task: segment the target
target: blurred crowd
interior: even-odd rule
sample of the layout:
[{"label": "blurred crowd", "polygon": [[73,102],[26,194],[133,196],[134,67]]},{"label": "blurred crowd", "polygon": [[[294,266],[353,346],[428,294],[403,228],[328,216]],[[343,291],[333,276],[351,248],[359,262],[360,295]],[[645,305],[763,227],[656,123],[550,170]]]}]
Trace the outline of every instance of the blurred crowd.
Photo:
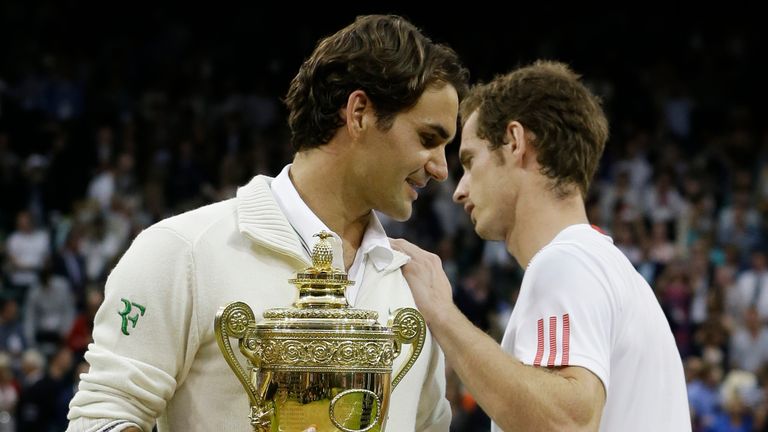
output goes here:
[{"label": "blurred crowd", "polygon": [[[275,175],[292,157],[281,97],[294,70],[279,61],[279,55],[263,57],[263,67],[247,66],[247,74],[233,72],[238,65],[199,46],[189,27],[174,23],[135,43],[113,35],[89,51],[28,36],[0,46],[0,294],[0,431],[64,431],[68,403],[87,364],[83,359],[108,274],[137,233],[160,219],[231,196],[256,173]],[[613,134],[587,201],[590,221],[609,235],[652,286],[669,321],[685,365],[694,431],[768,431],[768,137],[759,70],[747,67],[759,57],[748,31],[739,31],[724,34],[696,33],[694,28],[654,60],[638,60],[637,67],[610,66],[615,59],[569,51],[560,59],[576,58],[574,66],[604,100]],[[454,143],[447,154],[451,175],[446,182],[432,185],[415,203],[413,219],[401,224],[382,217],[390,237],[405,237],[440,255],[454,287],[454,300],[471,321],[499,339],[518,293],[522,271],[500,243],[479,240],[463,210],[450,199],[461,172]],[[447,392],[454,409],[453,431],[488,431],[488,420],[449,368]],[[554,47],[569,35],[555,32],[529,51],[529,57],[560,55]],[[11,22],[9,12],[30,10],[4,4],[2,23]],[[472,48],[444,37],[462,55]],[[310,49],[291,48],[297,64]],[[36,10],[33,22],[46,22],[45,11]],[[236,56],[251,56],[242,44]]]}]

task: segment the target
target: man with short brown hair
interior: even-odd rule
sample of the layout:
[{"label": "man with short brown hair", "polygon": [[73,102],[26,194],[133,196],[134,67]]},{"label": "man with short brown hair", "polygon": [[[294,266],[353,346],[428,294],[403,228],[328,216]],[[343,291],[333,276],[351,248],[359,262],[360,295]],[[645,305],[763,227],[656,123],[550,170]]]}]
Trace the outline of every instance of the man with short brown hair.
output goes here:
[{"label": "man with short brown hair", "polygon": [[[429,40],[415,26],[400,17],[375,15],[359,17],[354,23],[321,41],[293,81],[286,99],[296,156],[275,179],[259,175],[238,190],[237,197],[162,221],[141,233],[110,275],[103,305],[95,318],[94,341],[85,357],[91,366],[70,406],[70,431],[150,431],[157,418],[158,431],[250,431],[248,397],[227,364],[214,338],[214,317],[220,307],[236,300],[249,304],[259,321],[264,310],[291,305],[297,293],[287,280],[310,265],[310,253],[320,231],[331,231],[341,249],[334,260],[334,267],[344,268],[356,283],[346,291],[351,305],[376,312],[384,324],[391,311],[415,304],[399,269],[408,258],[392,250],[374,209],[400,221],[409,218],[419,190],[432,179],[442,181],[447,175],[445,147],[455,136],[459,101],[466,88],[467,73],[452,50]],[[391,397],[388,425],[394,431],[447,431],[452,413],[445,394],[444,358],[430,336],[420,356]],[[405,359],[404,355],[395,360],[395,371]]]},{"label": "man with short brown hair", "polygon": [[470,323],[452,303],[451,286],[441,268],[441,260],[401,239],[392,244],[413,258],[403,270],[425,319],[460,379],[493,421],[493,431],[691,431],[691,425],[682,365],[670,328],[651,288],[609,238],[589,224],[583,202],[608,136],[608,125],[599,102],[567,65],[558,62],[538,61],[475,88],[462,105],[463,130],[460,157],[464,172],[453,199],[466,208],[478,234],[486,240],[501,240],[525,271],[519,295],[500,346]]}]

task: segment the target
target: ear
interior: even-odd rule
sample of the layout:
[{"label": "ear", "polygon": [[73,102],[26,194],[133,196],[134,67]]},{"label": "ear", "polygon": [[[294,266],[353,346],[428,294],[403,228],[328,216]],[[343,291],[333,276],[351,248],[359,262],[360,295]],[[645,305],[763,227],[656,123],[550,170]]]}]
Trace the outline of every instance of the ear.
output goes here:
[{"label": "ear", "polygon": [[523,125],[517,121],[512,121],[508,123],[505,133],[505,139],[506,145],[509,145],[509,152],[514,161],[522,165],[524,165],[530,158],[532,154],[532,149],[528,141],[529,133],[527,133]]},{"label": "ear", "polygon": [[366,93],[362,90],[356,90],[350,94],[346,106],[341,111],[341,115],[351,136],[358,136],[364,129],[366,124],[365,119],[366,112],[371,109],[371,103]]}]

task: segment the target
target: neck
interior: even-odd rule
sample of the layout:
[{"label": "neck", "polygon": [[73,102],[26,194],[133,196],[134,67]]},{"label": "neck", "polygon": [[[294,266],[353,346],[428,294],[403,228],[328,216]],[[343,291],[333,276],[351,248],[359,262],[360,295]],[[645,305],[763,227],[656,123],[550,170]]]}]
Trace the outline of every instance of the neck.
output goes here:
[{"label": "neck", "polygon": [[[330,143],[321,147],[296,153],[289,175],[301,198],[323,223],[342,238],[344,248],[345,264],[349,267],[360,244],[369,220],[371,208],[367,207],[363,201],[350,186],[356,184],[354,179],[349,178],[350,173],[354,173],[353,168],[348,170],[341,155]],[[350,252],[351,258],[347,263]]]},{"label": "neck", "polygon": [[588,223],[583,199],[579,193],[575,193],[565,198],[558,199],[548,190],[543,191],[534,189],[535,193],[525,196],[518,197],[518,205],[516,209],[513,229],[508,234],[506,240],[507,249],[515,258],[522,268],[526,268],[535,254],[554,239],[561,231],[571,225]]}]

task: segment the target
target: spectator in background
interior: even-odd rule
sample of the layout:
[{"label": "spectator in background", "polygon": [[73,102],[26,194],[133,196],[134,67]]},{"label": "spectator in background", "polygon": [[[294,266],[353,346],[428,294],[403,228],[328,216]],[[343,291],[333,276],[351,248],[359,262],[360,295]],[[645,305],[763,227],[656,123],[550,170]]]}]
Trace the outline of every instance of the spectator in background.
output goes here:
[{"label": "spectator in background", "polygon": [[600,195],[600,206],[603,223],[606,227],[610,227],[618,223],[631,223],[639,220],[642,209],[640,195],[636,189],[631,186],[630,179],[630,173],[629,168],[625,168],[617,173],[616,178],[613,182],[606,183],[602,189]]},{"label": "spectator in background", "polygon": [[638,130],[626,141],[624,148],[625,154],[614,166],[615,171],[619,173],[626,171],[629,177],[630,188],[638,193],[642,193],[648,184],[653,174],[653,168],[649,162],[647,153],[651,143],[651,138],[648,130]]},{"label": "spectator in background", "polygon": [[69,285],[63,277],[52,274],[50,270],[44,270],[39,284],[34,285],[30,290],[25,306],[24,323],[26,339],[46,356],[52,355],[65,339],[69,333],[75,317],[75,300]]},{"label": "spectator in background", "polygon": [[677,189],[674,180],[674,175],[669,169],[665,169],[658,173],[655,182],[646,191],[644,197],[644,212],[647,218],[653,223],[662,223],[672,225],[682,214],[685,208],[684,201]]},{"label": "spectator in background", "polygon": [[470,321],[477,327],[487,333],[491,330],[491,314],[497,301],[491,287],[491,273],[489,268],[479,263],[456,287],[453,297],[454,302]]},{"label": "spectator in background", "polygon": [[46,363],[45,359],[40,352],[33,348],[25,350],[21,357],[20,370],[21,373],[19,383],[22,391],[32,386],[44,377]]},{"label": "spectator in background", "polygon": [[72,364],[72,353],[65,347],[59,349],[51,358],[47,368],[41,378],[23,388],[18,402],[18,417],[19,429],[23,431],[38,431],[45,432],[57,430],[55,413],[58,401],[62,393],[68,391],[70,380]]},{"label": "spectator in background", "polygon": [[72,351],[77,362],[83,359],[89,344],[93,341],[92,336],[94,318],[103,301],[104,297],[103,292],[95,288],[91,288],[86,291],[84,308],[76,317],[67,338],[66,344]]},{"label": "spectator in background", "polygon": [[19,296],[23,299],[28,288],[39,281],[39,273],[48,262],[50,247],[50,241],[48,233],[44,230],[35,228],[30,212],[22,211],[17,214],[16,223],[16,230],[7,238],[6,250],[10,268],[9,275],[11,283],[17,288]]},{"label": "spectator in background", "polygon": [[704,361],[698,357],[689,357],[685,362],[687,382],[687,389],[694,431],[706,430],[712,426],[719,411],[720,403],[719,386],[722,380],[723,372],[721,367]]},{"label": "spectator in background", "polygon": [[81,250],[82,229],[78,226],[70,229],[66,236],[64,244],[54,256],[53,263],[53,270],[54,274],[64,277],[70,286],[79,307],[83,304],[87,279],[85,260]]},{"label": "spectator in background", "polygon": [[751,206],[749,192],[743,191],[735,191],[733,195],[732,203],[721,210],[718,220],[718,241],[725,246],[734,245],[741,254],[739,265],[749,264],[749,255],[752,250],[759,247],[764,238],[760,228],[760,215],[756,208]]},{"label": "spectator in background", "polygon": [[658,299],[666,316],[675,339],[678,349],[686,355],[690,354],[692,334],[690,316],[692,293],[689,276],[687,269],[678,262],[673,264],[666,268],[662,275],[658,277],[657,288]]},{"label": "spectator in background", "polygon": [[762,325],[755,307],[751,306],[746,309],[743,323],[736,326],[730,337],[729,364],[730,368],[743,370],[754,373],[757,373],[764,364],[768,364],[768,327]]},{"label": "spectator in background", "polygon": [[727,301],[730,306],[731,315],[737,322],[741,322],[746,315],[747,309],[751,307],[755,308],[761,323],[768,324],[768,255],[765,249],[759,248],[751,251],[751,259],[750,266],[737,277],[735,286],[727,293]]},{"label": "spectator in background", "polygon": [[[67,416],[69,409],[69,404],[77,390],[81,375],[88,372],[89,368],[88,362],[82,361],[73,361],[72,364],[77,364],[72,370],[71,378],[63,381],[61,389],[58,393],[53,407],[53,417],[50,423],[54,426],[50,429],[53,431],[62,431],[66,430],[68,423]],[[66,359],[59,360],[63,362],[67,360]],[[67,354],[61,354],[63,357]]]},{"label": "spectator in background", "polygon": [[22,324],[19,318],[18,309],[18,304],[14,297],[0,300],[0,352],[5,352],[17,358],[26,350],[28,345],[24,333]]},{"label": "spectator in background", "polygon": [[13,224],[12,216],[22,206],[25,199],[20,172],[21,170],[21,159],[11,146],[11,141],[8,132],[0,127],[0,196],[3,197],[3,211],[0,211],[0,229]]},{"label": "spectator in background", "polygon": [[16,432],[15,418],[16,414],[16,407],[19,397],[17,383],[16,385],[12,367],[12,360],[10,356],[4,352],[0,350],[0,432]]},{"label": "spectator in background", "polygon": [[675,245],[670,237],[667,224],[659,222],[653,223],[651,230],[650,247],[649,253],[651,260],[663,267],[670,263],[677,256]]},{"label": "spectator in background", "polygon": [[758,391],[756,376],[748,371],[732,370],[726,376],[720,390],[721,396],[721,410],[716,416],[711,426],[704,431],[708,432],[753,432],[755,397]]}]

